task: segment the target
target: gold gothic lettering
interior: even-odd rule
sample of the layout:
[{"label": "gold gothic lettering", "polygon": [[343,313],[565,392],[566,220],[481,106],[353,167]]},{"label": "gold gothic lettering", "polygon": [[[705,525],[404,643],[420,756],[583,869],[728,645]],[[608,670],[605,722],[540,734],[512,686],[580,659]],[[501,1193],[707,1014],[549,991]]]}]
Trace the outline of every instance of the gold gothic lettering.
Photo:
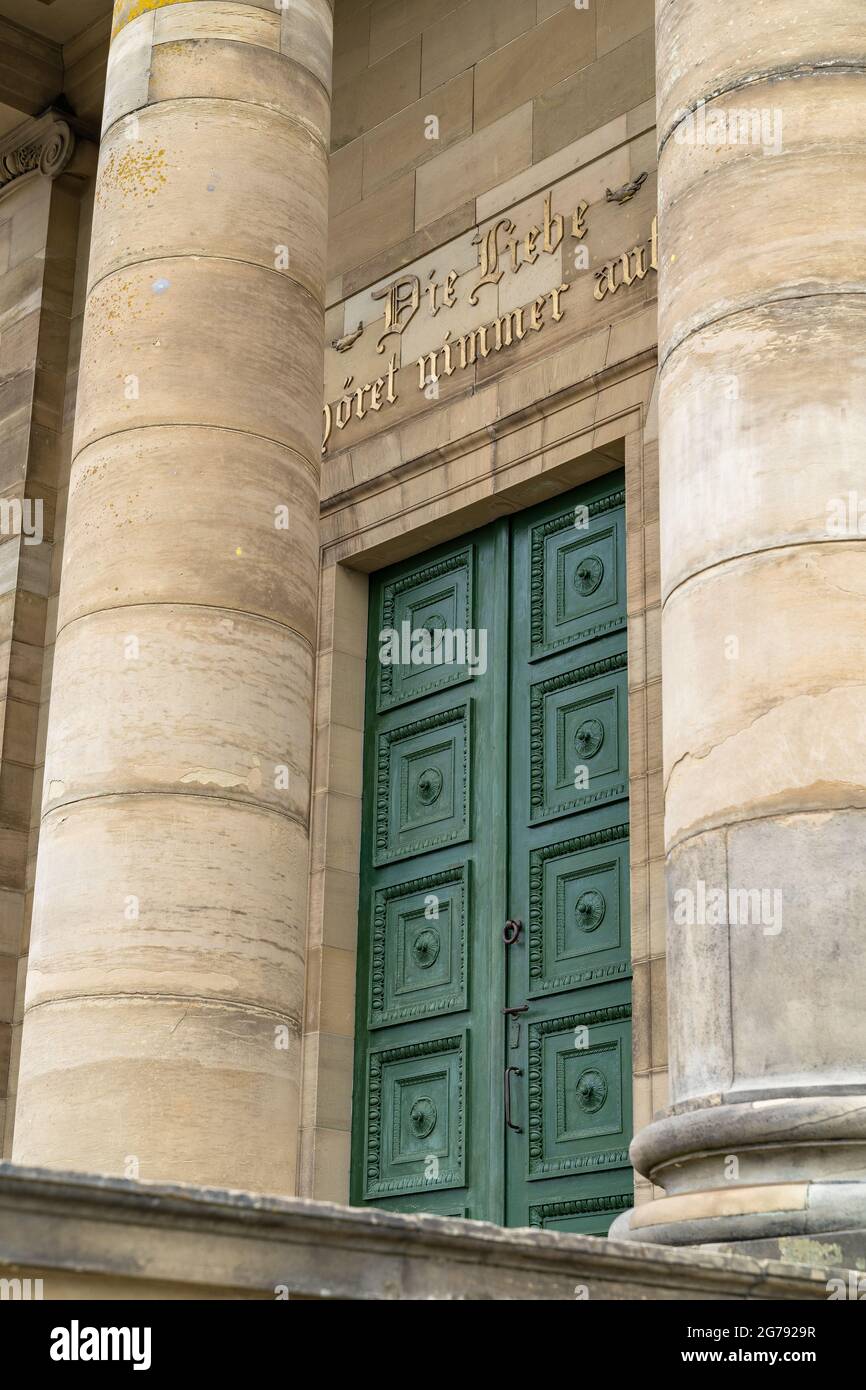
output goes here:
[{"label": "gold gothic lettering", "polygon": [[658,270],[658,242],[657,219],[653,218],[649,247],[645,244],[639,244],[602,265],[600,269],[594,272],[595,283],[593,295],[597,301],[601,301],[609,294],[614,295],[622,285],[629,287],[637,280],[643,280],[647,274],[649,269]]},{"label": "gold gothic lettering", "polygon": [[[449,329],[440,347],[418,356],[419,388],[433,399],[437,395],[436,384],[443,375],[447,377],[523,340],[528,333],[542,331],[548,307],[552,322],[560,322],[565,312],[561,301],[571,284],[563,283],[524,306],[513,309],[455,339]],[[546,194],[542,226],[532,225],[521,239],[516,238],[513,220],[503,217],[478,236],[480,278],[467,298],[475,304],[483,284],[499,284],[505,273],[501,263],[507,252],[515,273],[525,264],[535,264],[541,251],[550,254],[559,248],[565,236],[565,218],[552,210],[552,193]],[[335,429],[342,432],[353,418],[359,421],[397,400],[397,354],[393,354],[385,375],[356,387],[351,376],[344,380],[344,393],[338,401],[324,406],[324,434],[322,450],[324,454]],[[658,226],[654,217],[648,243],[640,243],[623,252],[594,271],[593,297],[599,301],[645,279],[650,270],[658,271]],[[405,275],[372,295],[385,300],[385,329],[376,347],[382,352],[386,337],[402,334],[419,309],[422,294],[419,276]],[[424,293],[432,316],[456,304],[459,273],[453,270],[440,282],[431,270]],[[572,237],[579,242],[587,235],[586,203],[579,203],[571,215]]]}]

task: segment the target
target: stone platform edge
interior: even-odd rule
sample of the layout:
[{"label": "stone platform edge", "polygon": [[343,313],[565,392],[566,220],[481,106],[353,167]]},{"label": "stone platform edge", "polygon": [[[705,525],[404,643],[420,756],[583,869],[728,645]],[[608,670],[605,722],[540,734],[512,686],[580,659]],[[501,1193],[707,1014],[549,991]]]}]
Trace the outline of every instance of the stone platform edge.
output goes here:
[{"label": "stone platform edge", "polygon": [[497,1300],[501,1299],[714,1300],[827,1300],[829,1278],[847,1278],[849,1272],[742,1256],[611,1241],[596,1237],[523,1229],[504,1229],[491,1224],[429,1215],[409,1215],[301,1199],[36,1169],[0,1163],[0,1280],[41,1280],[44,1299],[342,1299]]}]

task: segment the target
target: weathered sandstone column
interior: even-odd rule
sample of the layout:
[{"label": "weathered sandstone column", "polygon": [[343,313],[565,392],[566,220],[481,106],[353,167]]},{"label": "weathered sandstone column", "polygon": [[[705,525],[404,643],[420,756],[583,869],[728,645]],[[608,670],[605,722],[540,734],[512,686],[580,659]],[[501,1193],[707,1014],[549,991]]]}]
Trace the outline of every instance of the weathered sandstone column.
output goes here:
[{"label": "weathered sandstone column", "polygon": [[678,1244],[866,1230],[866,391],[866,31],[861,0],[780,0],[765,6],[738,0],[664,0],[657,5],[660,236],[662,241],[659,326],[664,698],[671,1106],[633,1141],[633,1162],[667,1194],[621,1220],[614,1234]]},{"label": "weathered sandstone column", "polygon": [[287,1192],[294,1184],[304,954],[317,533],[332,14],[329,1],[118,0],[107,85],[57,644],[14,1154],[16,1162]]}]

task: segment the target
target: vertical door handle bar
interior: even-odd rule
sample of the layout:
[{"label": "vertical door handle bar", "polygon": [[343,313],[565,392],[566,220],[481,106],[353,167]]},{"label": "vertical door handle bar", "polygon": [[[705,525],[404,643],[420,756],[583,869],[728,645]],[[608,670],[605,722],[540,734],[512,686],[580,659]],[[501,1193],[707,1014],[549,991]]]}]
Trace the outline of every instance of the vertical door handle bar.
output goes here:
[{"label": "vertical door handle bar", "polygon": [[522,1069],[515,1066],[510,1066],[505,1069],[504,1078],[505,1118],[507,1128],[519,1133],[523,1132],[522,1128],[512,1122],[511,1115],[511,1105],[510,1078],[512,1074],[522,1077]]}]

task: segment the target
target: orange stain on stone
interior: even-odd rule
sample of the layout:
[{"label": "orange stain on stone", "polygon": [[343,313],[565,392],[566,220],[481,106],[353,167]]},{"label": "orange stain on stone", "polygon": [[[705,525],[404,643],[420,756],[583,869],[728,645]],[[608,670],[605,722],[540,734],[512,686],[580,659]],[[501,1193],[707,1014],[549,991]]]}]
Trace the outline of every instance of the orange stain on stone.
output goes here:
[{"label": "orange stain on stone", "polygon": [[106,193],[114,188],[123,195],[138,197],[155,195],[167,181],[166,168],[166,152],[164,148],[146,150],[133,147],[121,153],[112,150],[101,172],[96,195],[97,204],[103,206],[107,200]]},{"label": "orange stain on stone", "polygon": [[116,36],[126,25],[142,15],[176,3],[183,3],[185,0],[115,0],[113,15],[112,38]]}]

